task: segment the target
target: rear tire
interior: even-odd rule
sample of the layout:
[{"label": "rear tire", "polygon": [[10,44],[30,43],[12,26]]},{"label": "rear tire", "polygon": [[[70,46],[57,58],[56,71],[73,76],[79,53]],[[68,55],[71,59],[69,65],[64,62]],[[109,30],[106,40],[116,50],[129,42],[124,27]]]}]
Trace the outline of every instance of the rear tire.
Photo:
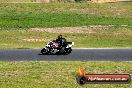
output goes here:
[{"label": "rear tire", "polygon": [[72,51],[72,49],[71,48],[67,48],[66,51],[66,55],[70,54]]}]

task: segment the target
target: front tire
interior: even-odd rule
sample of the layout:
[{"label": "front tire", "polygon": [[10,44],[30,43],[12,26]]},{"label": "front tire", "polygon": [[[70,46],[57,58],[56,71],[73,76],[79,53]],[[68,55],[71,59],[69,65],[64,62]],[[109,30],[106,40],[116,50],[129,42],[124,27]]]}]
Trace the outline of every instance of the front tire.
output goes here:
[{"label": "front tire", "polygon": [[47,50],[44,48],[41,50],[42,55],[43,54],[48,54]]}]

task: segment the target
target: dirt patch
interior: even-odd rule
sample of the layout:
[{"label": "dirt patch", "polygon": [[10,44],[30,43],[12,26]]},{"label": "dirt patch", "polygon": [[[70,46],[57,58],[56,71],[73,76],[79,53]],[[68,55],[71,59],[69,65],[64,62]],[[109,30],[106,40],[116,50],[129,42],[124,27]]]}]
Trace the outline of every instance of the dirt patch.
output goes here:
[{"label": "dirt patch", "polygon": [[22,40],[30,42],[45,42],[49,40],[45,39],[41,39],[37,38],[33,38],[31,39],[22,39]]},{"label": "dirt patch", "polygon": [[32,28],[28,31],[35,32],[39,32],[52,33],[88,33],[89,34],[96,33],[96,30],[105,30],[109,29],[111,25],[107,26],[98,25],[94,26],[96,25],[92,25],[90,26],[76,27],[65,27],[51,28]]},{"label": "dirt patch", "polygon": [[115,2],[126,1],[130,1],[128,0],[91,0],[92,2],[99,3],[111,2]]},{"label": "dirt patch", "polygon": [[[114,26],[115,25],[109,25],[105,26],[101,25],[92,25],[88,26],[76,27],[64,27],[50,28],[32,28],[28,30],[25,31],[28,32],[34,33],[32,32],[38,33],[36,32],[43,33],[56,33],[60,34],[65,33],[77,33],[90,34],[94,34],[98,32],[98,30],[109,30],[110,28]],[[34,42],[45,42],[50,41],[46,38],[34,38],[30,37],[32,38],[26,38],[22,39],[23,41]],[[77,39],[76,36],[73,36],[74,39]]]}]

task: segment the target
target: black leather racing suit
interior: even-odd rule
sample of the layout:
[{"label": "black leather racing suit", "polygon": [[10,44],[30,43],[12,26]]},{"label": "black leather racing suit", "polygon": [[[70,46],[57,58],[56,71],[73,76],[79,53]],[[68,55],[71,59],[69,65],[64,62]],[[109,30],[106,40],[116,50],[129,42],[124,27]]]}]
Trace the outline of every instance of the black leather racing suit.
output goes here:
[{"label": "black leather racing suit", "polygon": [[67,40],[64,38],[59,38],[57,39],[56,40],[56,41],[58,44],[60,48],[60,49],[64,47],[66,47],[67,43]]}]

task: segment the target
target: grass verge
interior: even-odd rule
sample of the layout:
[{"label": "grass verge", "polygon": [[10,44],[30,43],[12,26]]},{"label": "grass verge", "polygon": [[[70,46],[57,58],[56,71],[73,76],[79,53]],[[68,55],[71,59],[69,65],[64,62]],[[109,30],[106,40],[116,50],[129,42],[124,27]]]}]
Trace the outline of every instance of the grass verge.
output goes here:
[{"label": "grass verge", "polygon": [[124,2],[126,4],[114,3],[101,4],[85,3],[53,3],[47,4],[39,3],[11,3],[0,3],[0,28],[25,28],[44,27],[62,27],[79,26],[98,25],[132,25],[132,3],[128,4]]},{"label": "grass verge", "polygon": [[[64,28],[66,27],[60,28],[43,28],[27,29],[23,30],[20,29],[16,30],[10,29],[5,30],[5,29],[0,31],[0,48],[42,48],[47,42],[51,40],[56,39],[57,35],[60,34],[61,34],[69,41],[75,42],[75,46],[73,47],[80,48],[101,48],[99,47],[104,48],[105,47],[109,48],[113,48],[117,47],[118,48],[123,47],[125,48],[132,47],[132,31],[131,27],[127,26],[123,27],[125,26],[115,27],[117,26],[102,26],[98,25],[100,26],[94,26],[76,27],[72,27]],[[54,31],[55,30],[57,31]]]},{"label": "grass verge", "polygon": [[[43,43],[45,44],[46,42],[50,40],[55,39],[56,36],[61,33],[62,34],[70,41],[74,41],[75,42],[75,46],[73,47],[82,47],[88,48],[93,47],[97,48],[98,47],[132,47],[132,14],[132,3],[129,3],[126,2],[122,3],[107,3],[103,4],[87,3],[51,3],[47,4],[41,3],[0,3],[0,42],[0,48],[39,48],[43,47]],[[82,29],[75,29],[73,33],[69,33],[69,32],[66,33],[56,32],[56,27],[74,27],[83,27],[81,26],[89,27],[83,32],[76,33],[76,31],[80,31]],[[31,31],[31,28],[55,28],[53,32],[41,31],[43,32]],[[91,27],[92,25],[97,27]]]},{"label": "grass verge", "polygon": [[107,88],[131,88],[132,84],[131,82],[128,84],[87,84],[83,86],[81,86],[77,84],[75,78],[76,80],[77,70],[79,66],[81,66],[87,68],[87,73],[98,74],[96,73],[105,74],[110,74],[108,73],[114,74],[118,74],[129,73],[131,76],[132,72],[132,66],[131,68],[132,62],[104,62],[106,61],[100,62],[93,61],[89,62],[72,61],[60,62],[46,62],[40,61],[42,62],[34,61],[29,62],[27,61],[22,61],[20,62],[0,62],[0,87],[3,88],[54,88],[52,87],[61,88],[90,88],[100,88],[98,87]]}]

